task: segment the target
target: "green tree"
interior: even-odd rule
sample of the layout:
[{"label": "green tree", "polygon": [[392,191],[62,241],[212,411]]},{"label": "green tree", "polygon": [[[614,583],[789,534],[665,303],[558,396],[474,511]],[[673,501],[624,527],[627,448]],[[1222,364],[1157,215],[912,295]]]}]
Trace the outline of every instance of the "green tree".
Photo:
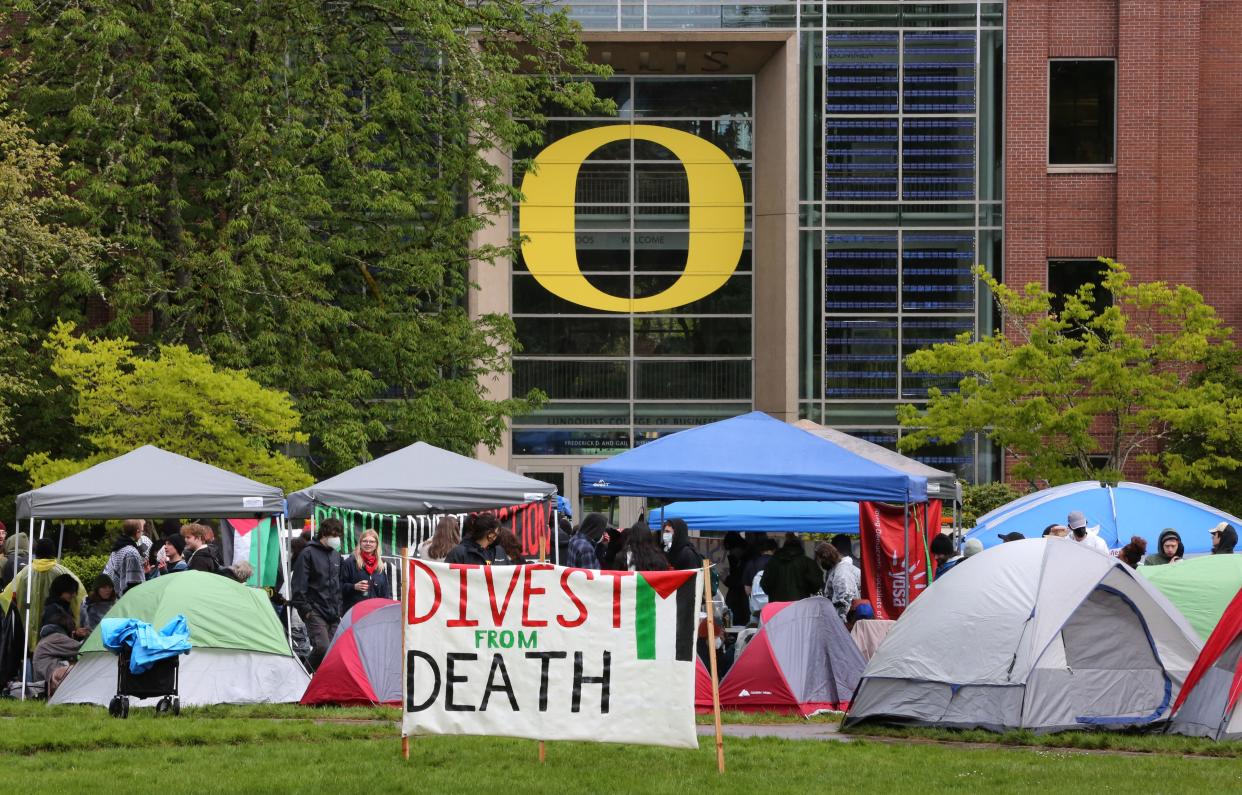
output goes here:
[{"label": "green tree", "polygon": [[47,452],[30,453],[20,466],[35,489],[148,443],[292,491],[314,482],[297,461],[280,452],[287,445],[304,443],[307,437],[298,430],[300,418],[288,394],[261,386],[242,372],[215,368],[208,359],[181,346],[160,346],[156,357],[137,356],[134,343],[126,339],[93,339],[77,336],[72,324],[58,324],[52,331],[46,344],[52,355],[52,371],[65,380],[76,397],[73,425],[90,452],[82,458],[55,458]]},{"label": "green tree", "polygon": [[[1132,464],[1147,465],[1150,477],[1172,483],[1221,484],[1242,462],[1234,453],[1242,449],[1238,432],[1242,399],[1227,381],[1204,377],[1201,365],[1209,355],[1232,351],[1231,331],[1191,287],[1155,282],[1134,284],[1123,265],[1103,259],[1098,298],[1093,285],[1085,285],[1075,295],[1056,297],[1034,282],[1019,292],[1000,284],[981,269],[977,273],[994,294],[1002,312],[1003,328],[976,341],[968,334],[907,356],[906,365],[914,372],[960,375],[958,391],[930,390],[926,409],[904,404],[897,413],[902,426],[913,429],[902,438],[901,448],[908,450],[930,442],[951,443],[971,432],[981,432],[1017,459],[1011,474],[1017,478],[1056,484],[1081,479],[1116,480]],[[1168,445],[1171,441],[1190,435],[1206,441],[1193,461]]]},{"label": "green tree", "polygon": [[570,76],[596,73],[566,16],[525,0],[394,0],[385,3],[201,0],[80,2],[17,0],[13,18],[0,20],[0,49],[23,53],[29,70],[9,93],[35,121],[38,139],[64,147],[76,192],[114,252],[101,276],[116,320],[104,333],[128,335],[131,318],[150,317],[151,333],[137,337],[143,345],[178,344],[292,394],[312,439],[311,456],[318,472],[335,472],[368,457],[370,449],[422,439],[461,451],[499,442],[507,416],[529,409],[540,393],[499,401],[488,400],[480,379],[509,367],[515,332],[510,318],[491,314],[471,320],[466,312],[471,267],[511,253],[511,245],[475,245],[475,234],[509,210],[518,193],[493,154],[538,142],[542,107],[560,105],[568,112],[601,109],[588,84]]},{"label": "green tree", "polygon": [[45,330],[50,326],[59,305],[98,291],[94,275],[95,259],[102,253],[101,241],[82,229],[77,219],[84,208],[65,193],[58,149],[36,142],[21,115],[0,100],[0,453],[4,453],[15,436],[14,407],[38,394],[38,370],[31,366]]}]

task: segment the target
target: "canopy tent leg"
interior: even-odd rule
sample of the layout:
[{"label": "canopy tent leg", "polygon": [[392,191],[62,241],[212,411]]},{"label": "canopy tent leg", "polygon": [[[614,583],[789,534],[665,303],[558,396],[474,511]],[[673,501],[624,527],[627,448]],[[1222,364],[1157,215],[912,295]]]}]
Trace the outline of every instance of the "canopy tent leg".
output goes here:
[{"label": "canopy tent leg", "polygon": [[39,526],[38,539],[42,540],[45,530],[45,520],[40,520]]},{"label": "canopy tent leg", "polygon": [[59,534],[56,561],[59,563],[63,555],[64,522],[61,522],[59,526]]},{"label": "canopy tent leg", "polygon": [[559,510],[553,509],[553,526],[552,530],[553,550],[553,561],[556,565],[560,565],[559,556]]},{"label": "canopy tent leg", "polygon": [[[29,624],[33,582],[34,542],[34,517],[32,516],[29,522],[28,539],[28,557],[26,582],[25,611],[22,630],[23,634],[23,653],[21,659],[22,677],[21,700],[24,701],[26,697],[28,677],[27,672],[27,661],[29,653],[30,623]],[[15,577],[17,572],[15,563]],[[42,519],[40,526],[42,530]]]},{"label": "canopy tent leg", "polygon": [[903,577],[905,584],[905,604],[902,609],[909,606],[911,590],[909,558],[909,530],[910,528],[909,517],[910,508],[909,493],[903,507]]}]

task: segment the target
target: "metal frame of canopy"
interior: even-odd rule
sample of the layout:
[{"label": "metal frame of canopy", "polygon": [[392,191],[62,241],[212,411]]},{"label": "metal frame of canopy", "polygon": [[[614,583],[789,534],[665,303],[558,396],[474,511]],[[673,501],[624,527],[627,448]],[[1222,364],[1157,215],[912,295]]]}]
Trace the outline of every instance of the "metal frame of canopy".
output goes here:
[{"label": "metal frame of canopy", "polygon": [[[34,526],[35,520],[39,519],[39,530],[38,536],[41,540],[47,520],[59,520],[59,537],[56,560],[58,564],[62,556],[65,521],[95,519],[99,517],[76,517],[72,516],[52,517],[39,517],[33,514],[29,517],[28,530],[28,566],[33,565],[34,559],[33,549],[35,538]],[[25,610],[23,621],[22,686],[20,700],[25,701],[28,683],[27,672],[30,631],[30,608],[33,592],[33,577],[28,575],[26,579]],[[283,509],[279,513],[264,511],[254,515],[276,518],[278,535],[281,539],[280,548],[280,562],[285,588],[290,588],[289,548],[287,543],[288,527]],[[291,644],[291,626],[286,614],[286,628],[287,638]],[[225,516],[203,516],[199,518],[221,519],[238,518]],[[20,519],[17,525],[20,531]],[[170,518],[168,517],[150,517],[154,518]],[[286,605],[286,613],[290,608]]]}]

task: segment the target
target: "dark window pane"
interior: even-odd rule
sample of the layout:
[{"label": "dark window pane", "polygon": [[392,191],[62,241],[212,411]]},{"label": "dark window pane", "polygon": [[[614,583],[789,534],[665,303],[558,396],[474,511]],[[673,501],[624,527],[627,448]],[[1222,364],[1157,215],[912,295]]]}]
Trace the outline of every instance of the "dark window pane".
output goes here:
[{"label": "dark window pane", "polygon": [[751,400],[751,360],[706,360],[702,361],[640,361],[636,363],[636,390],[638,399],[667,400]]},{"label": "dark window pane", "polygon": [[898,75],[899,69],[898,34],[894,32],[841,33],[832,31],[827,37],[825,56],[826,66],[826,112],[833,114],[875,114],[894,113],[898,111],[899,89]]},{"label": "dark window pane", "polygon": [[909,232],[904,235],[902,257],[903,267],[902,304],[905,312],[932,313],[974,312],[975,306],[973,267],[976,260],[973,234],[966,232]]},{"label": "dark window pane", "polygon": [[517,336],[523,347],[522,353],[530,355],[552,355],[623,356],[628,354],[628,334],[629,326],[627,317],[562,317],[549,318],[521,317],[515,318]]},{"label": "dark window pane", "polygon": [[575,195],[575,204],[624,204],[630,202],[630,167],[628,163],[616,163],[586,162],[581,166],[577,177]]},{"label": "dark window pane", "polygon": [[518,359],[514,364],[514,394],[524,394],[532,389],[542,389],[552,400],[629,400],[628,376],[629,370],[628,362],[616,361],[534,361]]},{"label": "dark window pane", "polygon": [[[679,314],[730,314],[749,315],[751,311],[751,279],[749,275],[735,274],[720,288],[706,297],[692,303],[678,307],[674,310]],[[635,291],[638,297],[655,295],[669,288],[681,276],[674,274],[637,274],[635,278]]]},{"label": "dark window pane", "polygon": [[[829,399],[895,399],[897,395],[898,350],[897,345],[897,320],[847,320],[827,319],[825,323],[825,345],[824,364],[825,396]],[[834,424],[841,421],[832,417]]]},{"label": "dark window pane", "polygon": [[749,318],[657,317],[638,315],[634,317],[634,343],[636,356],[657,356],[661,355],[748,356],[751,350],[751,322]]},{"label": "dark window pane", "polygon": [[[685,131],[713,144],[727,154],[731,159],[744,160],[751,159],[753,152],[752,124],[749,120],[733,119],[707,119],[705,120],[671,121],[662,121],[659,126]],[[635,160],[675,160],[673,152],[661,144],[641,139],[635,139]]]},{"label": "dark window pane", "polygon": [[641,117],[671,117],[694,118],[729,117],[750,117],[752,100],[751,94],[752,80],[748,77],[733,78],[695,79],[680,78],[666,79],[644,79],[636,81],[635,115]]},{"label": "dark window pane", "polygon": [[897,234],[882,234],[834,233],[826,236],[824,279],[824,308],[827,313],[891,313],[897,311],[898,270]]},{"label": "dark window pane", "polygon": [[[512,311],[513,315],[532,314],[613,314],[579,305],[558,296],[549,291],[532,276],[516,273],[513,277],[513,298]],[[628,296],[630,289],[629,275],[603,276],[596,274],[586,274],[587,280],[600,290],[611,295]]]},{"label": "dark window pane", "polygon": [[1049,164],[1114,164],[1115,102],[1115,60],[1073,61],[1050,61],[1049,104]]},{"label": "dark window pane", "polygon": [[1052,307],[1055,312],[1059,313],[1064,309],[1066,296],[1075,294],[1080,287],[1088,284],[1093,285],[1094,312],[1098,313],[1111,304],[1110,295],[1099,287],[1105,266],[1096,259],[1086,260],[1048,260],[1048,291],[1053,294]]}]

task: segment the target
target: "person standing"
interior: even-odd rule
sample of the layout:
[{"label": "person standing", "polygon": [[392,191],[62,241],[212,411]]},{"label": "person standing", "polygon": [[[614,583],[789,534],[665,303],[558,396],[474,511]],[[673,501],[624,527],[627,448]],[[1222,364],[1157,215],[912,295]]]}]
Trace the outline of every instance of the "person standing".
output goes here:
[{"label": "person standing", "polygon": [[813,560],[807,556],[799,537],[793,533],[787,533],[784,543],[768,563],[760,580],[760,584],[770,603],[777,602],[796,601],[817,594],[823,587],[823,573]]},{"label": "person standing", "polygon": [[1233,554],[1238,541],[1238,534],[1236,529],[1226,522],[1221,522],[1210,531],[1212,541],[1211,554]]},{"label": "person standing", "polygon": [[186,524],[181,529],[181,535],[185,540],[186,562],[188,569],[210,573],[218,573],[220,566],[213,549],[207,543],[210,531],[206,526],[196,523]]},{"label": "person standing", "polygon": [[180,533],[173,533],[165,539],[163,547],[165,561],[162,574],[174,573],[188,570],[188,564],[183,556],[187,546],[186,541]]},{"label": "person standing", "polygon": [[643,522],[634,524],[625,534],[625,546],[620,557],[627,571],[665,571],[670,568],[669,561],[656,540],[656,536]]},{"label": "person standing", "polygon": [[851,558],[842,556],[838,548],[828,542],[820,542],[815,549],[816,562],[825,569],[824,585],[821,594],[831,601],[840,618],[845,621],[849,611],[860,595],[861,575],[853,565]]},{"label": "person standing", "polygon": [[355,605],[364,600],[373,598],[392,599],[392,589],[381,557],[379,536],[375,530],[369,529],[363,531],[352,554],[343,558],[341,567],[342,613],[346,612]]},{"label": "person standing", "polygon": [[1179,534],[1174,528],[1165,528],[1158,538],[1157,551],[1152,554],[1146,556],[1143,562],[1144,566],[1165,565],[1180,561],[1184,556],[1184,546]]},{"label": "person standing", "polygon": [[296,561],[291,580],[291,601],[305,625],[312,650],[307,663],[316,670],[326,654],[339,623],[342,612],[341,568],[342,558],[339,552],[344,527],[339,519],[328,518],[319,525],[318,536],[307,545]]},{"label": "person standing", "polygon": [[123,596],[127,590],[146,581],[146,577],[144,569],[145,559],[137,544],[144,525],[144,520],[136,519],[128,519],[123,522],[121,533],[113,544],[111,553],[102,573],[109,575],[115,587],[118,597]]},{"label": "person standing", "polygon": [[443,561],[447,556],[461,541],[460,523],[455,515],[445,515],[440,518],[436,525],[433,535],[419,544],[416,549],[416,557],[424,560]]},{"label": "person standing", "polygon": [[445,562],[452,564],[491,565],[495,562],[496,552],[494,547],[500,531],[499,520],[493,513],[479,513],[468,516],[463,529],[463,540],[445,557]]},{"label": "person standing", "polygon": [[1092,549],[1105,555],[1109,555],[1109,549],[1107,543],[1099,537],[1098,533],[1091,533],[1088,528],[1087,520],[1084,513],[1080,511],[1071,511],[1067,518],[1067,525],[1072,534],[1074,541],[1084,544],[1087,548]]},{"label": "person standing", "polygon": [[687,524],[682,518],[675,518],[667,521],[664,526],[662,538],[667,550],[667,554],[671,567],[675,570],[697,569],[702,567],[702,556],[690,542],[689,529]]},{"label": "person standing", "polygon": [[579,530],[569,539],[567,560],[563,563],[569,567],[587,569],[600,569],[600,564],[596,551],[597,545],[606,533],[608,525],[607,519],[602,513],[588,513],[584,518]]}]

